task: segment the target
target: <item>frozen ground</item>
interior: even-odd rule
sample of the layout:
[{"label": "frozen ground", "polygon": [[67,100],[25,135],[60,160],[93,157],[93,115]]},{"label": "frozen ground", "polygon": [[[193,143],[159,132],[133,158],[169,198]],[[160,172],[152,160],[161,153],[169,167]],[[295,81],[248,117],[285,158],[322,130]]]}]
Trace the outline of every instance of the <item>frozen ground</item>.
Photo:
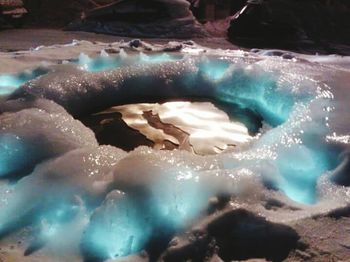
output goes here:
[{"label": "frozen ground", "polygon": [[[106,43],[76,42],[64,45],[37,48],[30,51],[0,53],[1,90],[0,119],[0,174],[2,178],[0,226],[3,260],[54,261],[93,261],[114,260],[131,255],[126,261],[220,261],[219,257],[225,261],[259,258],[276,261],[286,260],[337,261],[349,258],[349,149],[348,80],[350,76],[348,57],[331,56],[305,56],[276,50],[247,52],[236,50],[212,50],[190,42],[153,45],[138,41]],[[210,101],[224,106],[223,110],[230,116],[245,116],[245,126],[258,123],[258,130],[250,133],[254,136],[249,142],[211,156],[201,156],[181,150],[167,151],[141,147],[129,153],[111,146],[99,146],[91,130],[81,124],[80,119],[121,104],[170,101],[169,100]],[[159,108],[160,120],[166,119]]]},{"label": "frozen ground", "polygon": [[[95,42],[95,41],[108,43],[123,40],[127,41],[132,39],[131,38],[109,35],[84,32],[65,31],[54,29],[13,29],[9,30],[4,30],[0,31],[0,51],[13,51],[28,50],[28,49],[43,45],[65,44],[70,43],[75,39],[80,40],[85,40]],[[202,38],[194,39],[197,43],[214,48],[220,47],[226,49],[236,49],[235,46],[223,38],[210,37],[212,38]],[[165,39],[161,39],[151,38],[146,41],[153,43],[166,43],[171,40]]]}]

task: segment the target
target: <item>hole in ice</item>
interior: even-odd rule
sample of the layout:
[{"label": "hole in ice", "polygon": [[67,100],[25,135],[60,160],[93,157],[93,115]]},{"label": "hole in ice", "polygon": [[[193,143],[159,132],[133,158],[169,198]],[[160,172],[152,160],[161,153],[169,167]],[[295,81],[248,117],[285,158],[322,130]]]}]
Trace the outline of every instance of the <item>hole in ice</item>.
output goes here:
[{"label": "hole in ice", "polygon": [[[230,147],[236,147],[248,142],[251,138],[251,135],[255,135],[262,125],[261,120],[254,113],[237,109],[231,111],[230,117],[223,111],[213,103],[196,100],[192,102],[188,101],[181,101],[162,103],[152,103],[132,104],[113,107],[105,111],[82,118],[82,122],[93,130],[99,143],[111,145],[130,151],[141,145],[145,145],[160,149],[166,149],[170,150],[176,148],[193,152],[201,155],[216,154]],[[245,127],[245,123],[249,128]]]}]

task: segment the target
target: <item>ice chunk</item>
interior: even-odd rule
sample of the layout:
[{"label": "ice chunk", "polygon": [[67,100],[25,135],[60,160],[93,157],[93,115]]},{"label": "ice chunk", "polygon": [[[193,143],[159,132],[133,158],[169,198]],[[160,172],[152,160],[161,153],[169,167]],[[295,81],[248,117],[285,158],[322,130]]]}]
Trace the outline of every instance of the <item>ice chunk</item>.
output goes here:
[{"label": "ice chunk", "polygon": [[25,83],[42,75],[47,73],[47,69],[43,68],[38,68],[38,69],[31,71],[26,71],[22,73],[15,75],[8,74],[6,75],[0,75],[0,97],[8,95],[12,93],[18,88]]},{"label": "ice chunk", "polygon": [[88,55],[81,53],[78,60],[78,65],[84,70],[91,72],[97,72],[114,69],[119,67],[120,66],[122,62],[120,58],[116,57],[113,57],[109,56],[106,52],[104,53],[103,53],[99,56],[95,58],[90,58]]},{"label": "ice chunk", "polygon": [[55,113],[47,112],[41,109],[35,108],[31,108],[12,113],[3,113],[0,117],[0,145],[1,149],[0,156],[0,167],[1,165],[0,177],[7,176],[22,176],[31,172],[35,165],[46,159],[58,156],[74,149],[86,146],[96,146],[97,143],[93,133],[81,123],[70,116],[67,112],[63,111]]},{"label": "ice chunk", "polygon": [[83,240],[83,250],[87,258],[109,259],[122,257],[139,252],[144,248],[151,236],[154,230],[154,225],[152,220],[152,206],[147,204],[141,197],[135,199],[119,191],[112,191],[107,197],[102,206],[96,210],[92,216],[91,221],[86,230]]},{"label": "ice chunk", "polygon": [[3,207],[0,217],[0,230],[1,234],[14,226],[19,227],[23,226],[29,223],[36,225],[42,222],[51,224],[50,229],[44,232],[44,237],[49,237],[55,234],[55,228],[68,219],[70,220],[80,208],[78,207],[86,204],[86,208],[92,208],[100,203],[108,192],[113,188],[113,168],[126,153],[121,150],[108,146],[100,147],[88,147],[84,149],[74,150],[64,155],[53,160],[48,161],[36,167],[32,174],[18,181],[12,190],[13,192]]}]

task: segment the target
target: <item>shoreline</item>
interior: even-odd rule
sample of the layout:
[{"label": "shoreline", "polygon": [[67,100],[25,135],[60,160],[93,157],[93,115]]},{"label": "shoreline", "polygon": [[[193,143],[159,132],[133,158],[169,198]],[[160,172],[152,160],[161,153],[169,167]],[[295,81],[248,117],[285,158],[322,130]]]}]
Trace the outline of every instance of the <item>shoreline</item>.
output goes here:
[{"label": "shoreline", "polygon": [[[100,42],[109,43],[118,42],[122,40],[126,41],[126,42],[136,38],[93,33],[77,31],[66,31],[58,29],[28,28],[23,29],[9,29],[0,31],[0,52],[11,52],[24,51],[44,45],[45,46],[49,46],[57,44],[68,44],[75,40],[84,40],[94,42]],[[218,37],[210,37],[206,38],[193,38],[192,40],[201,45],[212,48],[231,49],[233,50],[242,48],[236,46],[228,41],[227,39]],[[143,38],[141,39],[152,44],[164,44],[170,41],[183,41],[187,39],[152,38]]]}]

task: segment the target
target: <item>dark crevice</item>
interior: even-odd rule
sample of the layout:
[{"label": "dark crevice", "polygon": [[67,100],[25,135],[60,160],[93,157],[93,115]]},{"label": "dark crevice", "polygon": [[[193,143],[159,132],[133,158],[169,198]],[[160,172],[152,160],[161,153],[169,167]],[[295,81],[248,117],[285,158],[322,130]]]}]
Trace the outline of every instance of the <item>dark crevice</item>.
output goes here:
[{"label": "dark crevice", "polygon": [[256,258],[263,258],[269,261],[282,261],[288,257],[289,253],[296,249],[303,249],[299,241],[300,238],[296,231],[287,225],[273,223],[246,210],[241,209],[224,212],[219,215],[207,224],[205,229],[195,230],[179,238],[182,241],[176,241],[179,243],[174,243],[163,255],[163,260],[167,262],[180,261],[206,261],[205,257],[211,257],[216,253],[223,261],[229,261],[244,260]]},{"label": "dark crevice", "polygon": [[298,243],[299,237],[295,230],[285,225],[270,222],[247,211],[242,209],[231,212],[210,224],[208,228],[208,233],[215,238],[219,250],[218,254],[224,261],[241,260],[252,258],[263,258],[274,261],[281,261],[287,257],[290,251],[296,248]]},{"label": "dark crevice", "polygon": [[121,113],[115,112],[116,113],[97,114],[91,115],[80,119],[83,123],[83,124],[92,129],[96,136],[98,142],[103,145],[111,145],[122,149],[126,151],[130,151],[141,145],[152,147],[154,146],[154,143],[146,138],[145,136],[138,131],[131,128],[124,122],[122,118]]}]

